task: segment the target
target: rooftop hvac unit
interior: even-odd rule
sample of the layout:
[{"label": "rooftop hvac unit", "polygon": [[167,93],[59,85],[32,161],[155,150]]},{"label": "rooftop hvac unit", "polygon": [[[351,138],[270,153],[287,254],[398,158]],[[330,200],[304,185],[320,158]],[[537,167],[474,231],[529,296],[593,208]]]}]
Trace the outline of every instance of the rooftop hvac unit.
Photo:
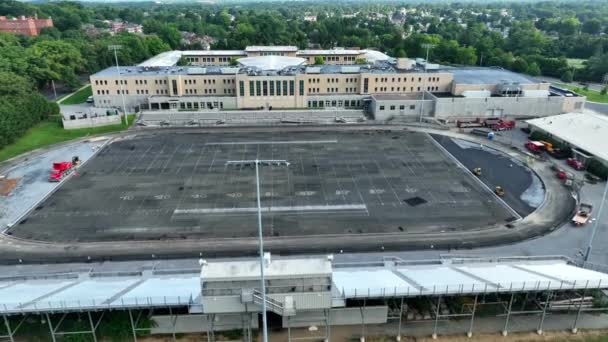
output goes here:
[{"label": "rooftop hvac unit", "polygon": [[307,67],[306,69],[306,73],[309,74],[319,74],[321,72],[321,68],[319,67]]},{"label": "rooftop hvac unit", "polygon": [[341,69],[341,73],[346,74],[350,74],[359,73],[360,71],[360,67],[358,66],[342,66]]},{"label": "rooftop hvac unit", "polygon": [[192,67],[187,69],[187,74],[191,75],[198,74],[206,74],[207,72],[207,68]]},{"label": "rooftop hvac unit", "polygon": [[237,67],[231,67],[227,68],[221,68],[220,71],[221,74],[237,74],[239,72],[239,68]]}]

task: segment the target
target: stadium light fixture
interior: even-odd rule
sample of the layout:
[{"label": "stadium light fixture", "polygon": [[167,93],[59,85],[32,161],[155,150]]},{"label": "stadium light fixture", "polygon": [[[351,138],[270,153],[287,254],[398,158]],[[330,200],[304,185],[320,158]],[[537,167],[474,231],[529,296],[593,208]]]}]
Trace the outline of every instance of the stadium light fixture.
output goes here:
[{"label": "stadium light fixture", "polygon": [[427,69],[428,65],[429,53],[430,49],[432,49],[437,45],[429,43],[425,43],[420,46],[425,49],[426,49],[426,56],[424,68],[424,77],[422,93],[422,100],[420,108],[420,113],[419,122],[422,123],[422,118],[424,111],[424,107],[425,95],[427,84]]},{"label": "stadium light fixture", "polygon": [[122,49],[122,45],[110,45],[107,47],[111,50],[113,50],[115,59],[116,67],[118,76],[120,93],[121,93],[122,102],[123,110],[123,114],[125,121],[125,126],[128,126],[128,121],[126,109],[125,99],[124,95],[123,84],[120,71],[120,67],[118,62],[117,53],[118,50]]},{"label": "stadium light fixture", "polygon": [[260,289],[262,300],[263,342],[268,342],[268,332],[266,298],[266,290],[264,274],[265,261],[264,258],[263,235],[262,220],[261,207],[260,188],[259,167],[260,165],[269,166],[285,166],[287,167],[291,164],[285,160],[264,160],[256,159],[254,160],[241,160],[227,161],[225,165],[236,165],[255,164],[256,180],[257,213],[258,227],[259,253],[260,275]]}]

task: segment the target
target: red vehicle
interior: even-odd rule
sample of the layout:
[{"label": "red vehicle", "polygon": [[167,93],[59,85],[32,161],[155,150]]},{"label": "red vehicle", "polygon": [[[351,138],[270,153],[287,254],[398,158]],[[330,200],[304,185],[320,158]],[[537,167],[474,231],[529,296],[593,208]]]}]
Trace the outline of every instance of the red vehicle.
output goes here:
[{"label": "red vehicle", "polygon": [[568,158],[566,162],[567,162],[568,165],[577,170],[583,170],[585,169],[585,165],[580,161],[577,160],[573,158]]},{"label": "red vehicle", "polygon": [[545,146],[544,144],[538,141],[528,141],[525,145],[525,147],[529,150],[534,153],[539,153],[544,150]]},{"label": "red vehicle", "polygon": [[62,179],[73,171],[74,165],[72,162],[57,162],[53,163],[53,168],[49,177],[49,181],[52,182],[58,182],[62,180]]},{"label": "red vehicle", "polygon": [[508,121],[500,119],[487,119],[484,121],[484,125],[489,128],[490,128],[495,131],[499,131],[510,130],[514,128],[515,128],[515,121]]},{"label": "red vehicle", "polygon": [[483,124],[479,118],[477,118],[477,119],[466,121],[457,120],[456,124],[458,128],[472,128],[483,127]]}]

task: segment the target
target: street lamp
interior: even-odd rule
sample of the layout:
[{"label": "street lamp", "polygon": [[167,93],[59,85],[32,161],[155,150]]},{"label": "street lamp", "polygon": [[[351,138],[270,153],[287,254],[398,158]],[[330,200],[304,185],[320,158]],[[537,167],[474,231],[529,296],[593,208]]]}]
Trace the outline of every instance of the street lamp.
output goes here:
[{"label": "street lamp", "polygon": [[260,270],[260,282],[262,301],[263,332],[263,342],[268,342],[268,338],[266,306],[266,290],[264,274],[264,257],[263,238],[262,219],[261,208],[260,189],[259,166],[260,164],[274,166],[290,166],[289,162],[285,160],[264,160],[257,159],[253,160],[241,160],[227,161],[225,165],[236,165],[255,164],[256,178],[257,215],[258,227],[259,258]]},{"label": "street lamp", "polygon": [[111,50],[113,50],[115,59],[119,83],[119,88],[121,95],[122,100],[123,114],[125,121],[125,125],[128,126],[128,122],[126,109],[124,93],[123,87],[120,70],[119,63],[118,65],[117,50],[123,49],[121,45],[110,45],[107,47]]},{"label": "street lamp", "polygon": [[600,206],[598,210],[598,214],[593,223],[592,233],[588,244],[584,258],[584,261],[587,262],[590,256],[591,251],[592,249],[593,241],[597,231],[599,225],[601,221],[602,210],[604,206],[606,198],[608,194],[608,182],[605,187],[601,202],[600,201]]},{"label": "street lamp", "polygon": [[420,46],[425,49],[426,49],[426,56],[424,70],[424,77],[422,93],[422,100],[420,112],[419,122],[422,123],[422,119],[424,106],[425,96],[427,77],[427,70],[429,55],[429,51],[437,45],[429,43],[425,43]]}]

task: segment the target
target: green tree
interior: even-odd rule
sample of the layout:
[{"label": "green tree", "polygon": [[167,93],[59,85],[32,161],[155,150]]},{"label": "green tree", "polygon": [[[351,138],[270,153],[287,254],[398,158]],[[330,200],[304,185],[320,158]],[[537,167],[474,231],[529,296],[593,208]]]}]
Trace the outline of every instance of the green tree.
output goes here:
[{"label": "green tree", "polygon": [[171,50],[171,46],[170,46],[157,36],[153,35],[151,36],[146,36],[144,39],[144,43],[149,54],[152,55],[156,55],[161,53],[167,51]]},{"label": "green tree", "polygon": [[602,95],[607,95],[608,93],[608,85],[607,85],[603,87],[600,93]]},{"label": "green tree", "polygon": [[541,71],[540,68],[536,62],[533,62],[527,65],[529,66],[526,69],[525,73],[530,75],[533,76],[537,76],[541,75]]},{"label": "green tree", "polygon": [[595,35],[600,33],[601,31],[602,26],[601,22],[597,19],[592,19],[585,21],[582,26],[582,32]]},{"label": "green tree", "polygon": [[513,70],[517,72],[521,72],[522,73],[527,72],[528,68],[528,64],[525,59],[520,58],[518,58],[514,60],[512,67]]},{"label": "green tree", "polygon": [[570,70],[566,70],[562,75],[560,78],[560,80],[564,82],[569,83],[573,82],[573,72]]},{"label": "green tree", "polygon": [[29,65],[28,71],[39,86],[40,87],[52,80],[63,82],[73,89],[79,85],[77,74],[84,62],[79,51],[72,45],[64,41],[40,41],[26,50],[26,55]]},{"label": "green tree", "polygon": [[314,60],[314,64],[317,65],[322,65],[324,64],[324,60],[323,57],[319,56],[315,56]]}]

